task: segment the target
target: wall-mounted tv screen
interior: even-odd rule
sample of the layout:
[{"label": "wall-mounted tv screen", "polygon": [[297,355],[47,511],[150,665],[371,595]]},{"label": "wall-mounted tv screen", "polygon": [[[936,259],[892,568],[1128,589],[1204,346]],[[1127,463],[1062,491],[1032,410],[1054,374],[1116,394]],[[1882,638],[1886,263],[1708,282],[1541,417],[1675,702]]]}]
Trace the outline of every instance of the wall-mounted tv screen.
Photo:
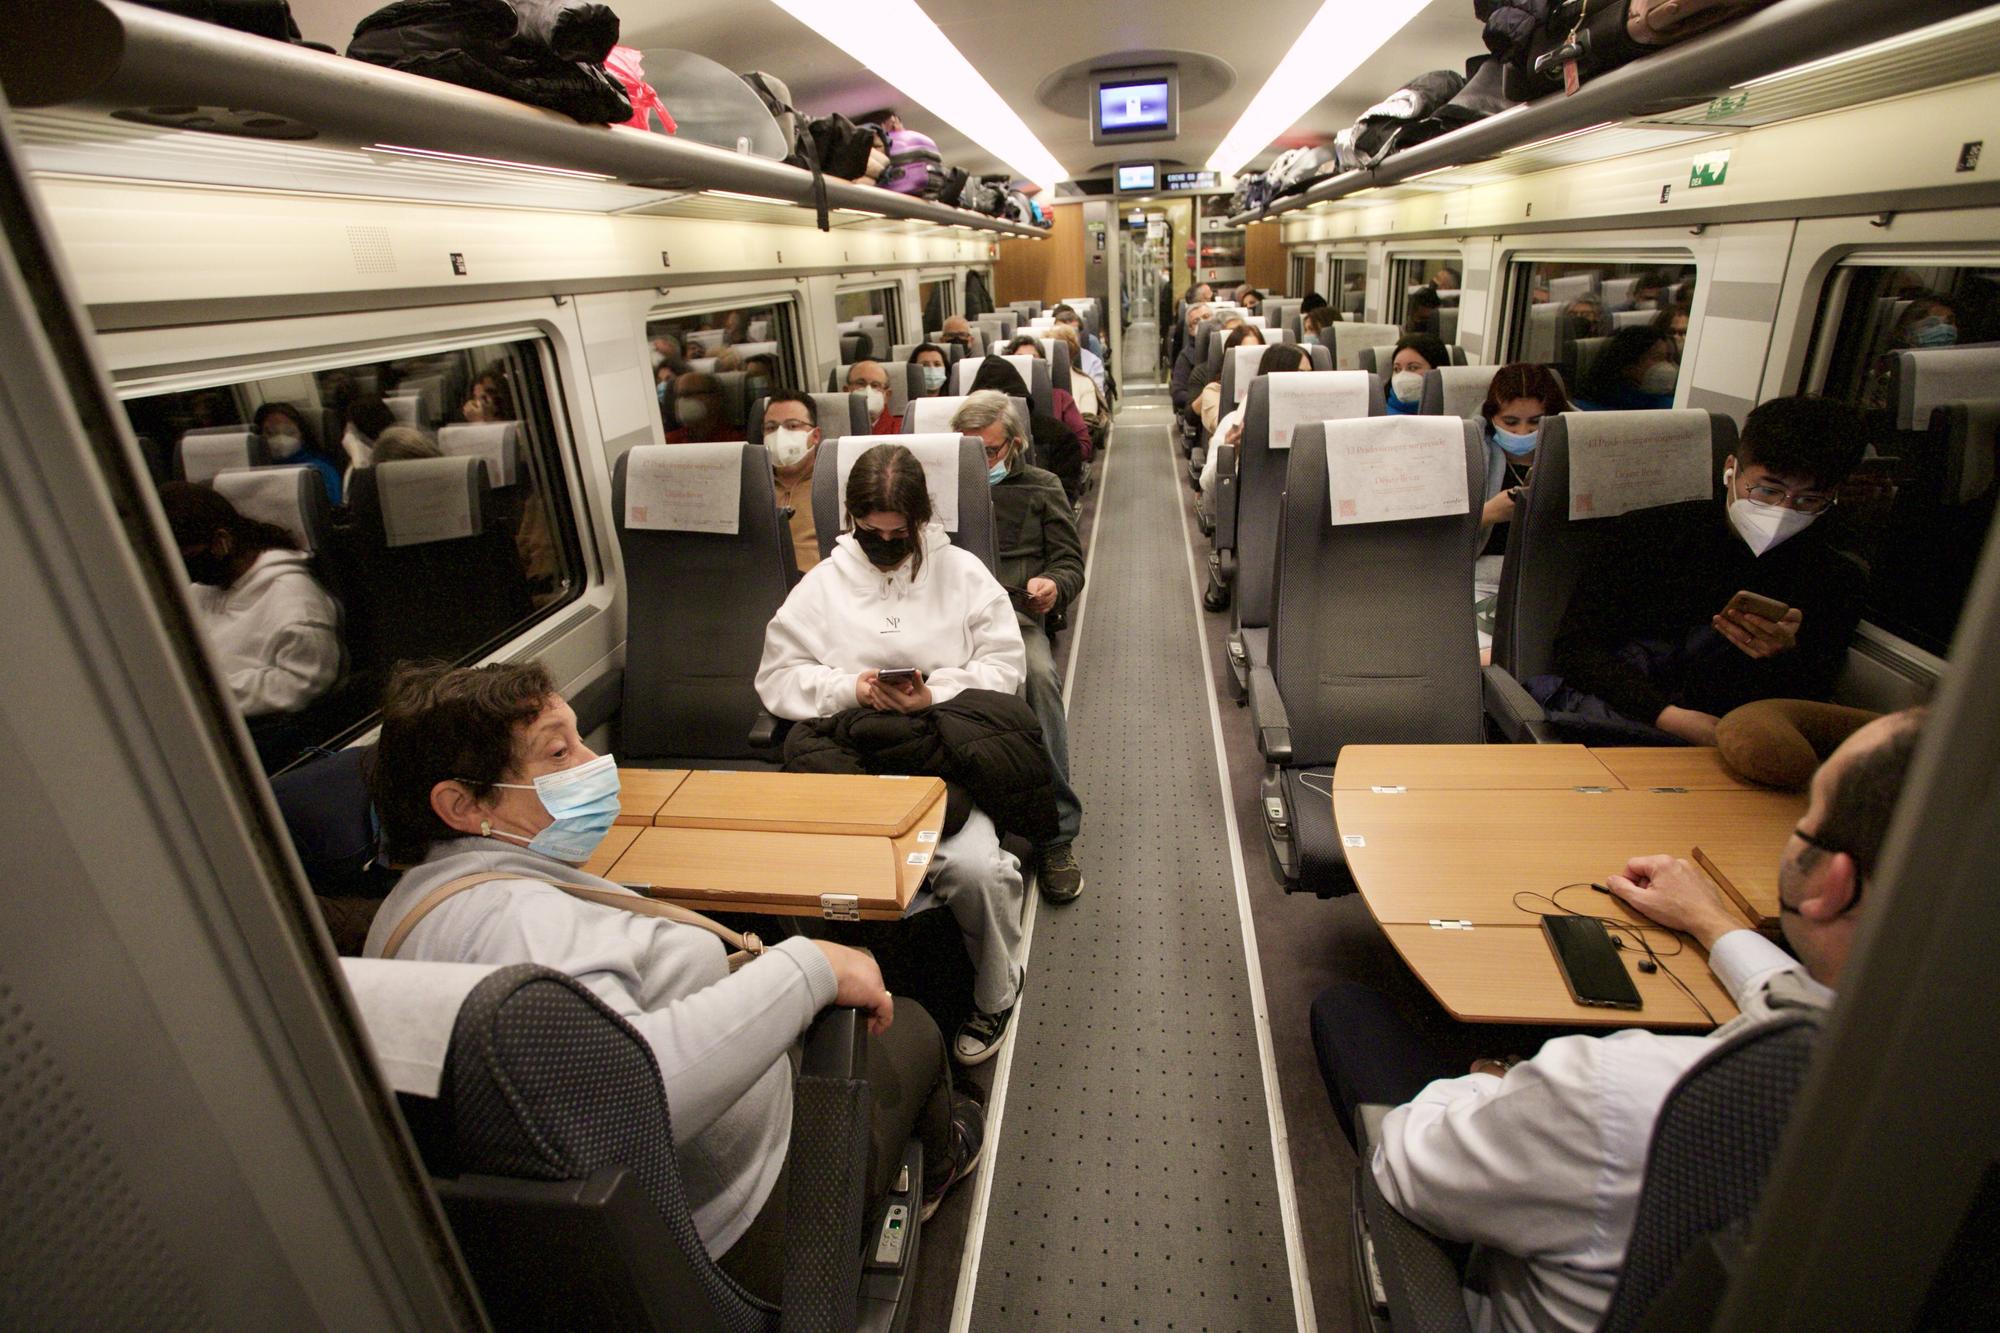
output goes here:
[{"label": "wall-mounted tv screen", "polygon": [[1116,167],[1116,188],[1119,193],[1147,193],[1157,189],[1158,174],[1157,165],[1153,163],[1121,164]]},{"label": "wall-mounted tv screen", "polygon": [[1172,69],[1101,71],[1092,77],[1091,110],[1093,143],[1099,144],[1170,139],[1177,135],[1177,76]]}]

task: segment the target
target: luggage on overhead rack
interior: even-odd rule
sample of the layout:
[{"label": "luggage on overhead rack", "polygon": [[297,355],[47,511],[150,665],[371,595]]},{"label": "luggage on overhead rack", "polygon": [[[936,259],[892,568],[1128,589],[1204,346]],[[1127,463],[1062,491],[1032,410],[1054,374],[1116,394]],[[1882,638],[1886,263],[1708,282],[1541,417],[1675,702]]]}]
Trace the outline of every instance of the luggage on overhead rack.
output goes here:
[{"label": "luggage on overhead rack", "polygon": [[635,114],[623,86],[604,64],[620,33],[617,15],[605,5],[536,3],[528,0],[400,0],[362,18],[346,51],[347,57],[563,112],[582,123],[610,125],[628,122]]},{"label": "luggage on overhead rack", "polygon": [[1327,175],[1336,174],[1345,169],[1341,146],[1337,139],[1333,143],[1297,150],[1297,154],[1286,166],[1281,176],[1276,163],[1268,174],[1273,180],[1274,197],[1282,198],[1302,192],[1315,182]]},{"label": "luggage on overhead rack", "polygon": [[1396,150],[1403,150],[1489,117],[1516,104],[1507,98],[1504,91],[1505,63],[1495,56],[1479,56],[1468,61],[1466,81],[1458,93],[1428,116],[1405,127],[1396,137]]},{"label": "luggage on overhead rack", "polygon": [[[1510,35],[1504,91],[1511,100],[1525,101],[1566,90],[1572,69],[1577,85],[1634,61],[1659,48],[1684,40],[1764,7],[1774,0],[1547,0],[1545,17],[1523,43],[1518,39],[1519,19],[1496,12],[1488,19],[1487,42],[1494,49],[1494,20],[1505,20]],[[1508,6],[1532,16],[1536,0],[1508,0]]]},{"label": "luggage on overhead rack", "polygon": [[968,173],[962,168],[953,167],[947,170],[938,192],[937,199],[940,203],[954,207],[964,207],[963,199],[970,179]]},{"label": "luggage on overhead rack", "polygon": [[1466,77],[1454,70],[1436,70],[1419,76],[1365,112],[1355,123],[1353,142],[1356,166],[1373,167],[1403,146],[1403,135],[1413,126],[1427,119],[1452,100],[1465,87]]},{"label": "luggage on overhead rack", "polygon": [[660,132],[671,135],[676,133],[676,123],[654,88],[646,79],[641,51],[622,45],[614,45],[606,60],[606,67],[622,84],[634,111],[632,119],[624,123],[633,128],[650,131],[656,118],[659,123]]},{"label": "luggage on overhead rack", "polygon": [[929,136],[907,129],[889,131],[887,145],[889,165],[879,182],[882,187],[899,193],[937,200],[945,184],[946,172],[934,141]]}]

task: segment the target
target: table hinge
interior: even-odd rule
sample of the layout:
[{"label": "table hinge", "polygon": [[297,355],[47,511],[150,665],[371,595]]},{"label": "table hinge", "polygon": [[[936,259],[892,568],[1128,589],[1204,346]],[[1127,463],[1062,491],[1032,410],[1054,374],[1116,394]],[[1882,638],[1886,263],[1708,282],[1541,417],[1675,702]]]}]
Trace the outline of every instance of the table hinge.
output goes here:
[{"label": "table hinge", "polygon": [[1406,794],[1407,788],[1401,785],[1373,785],[1370,789],[1373,794]]},{"label": "table hinge", "polygon": [[1428,923],[1431,928],[1439,930],[1460,930],[1469,931],[1473,929],[1473,923],[1466,919],[1430,919]]},{"label": "table hinge", "polygon": [[824,919],[842,921],[857,921],[861,920],[857,895],[825,893],[819,896]]},{"label": "table hinge", "polygon": [[1610,788],[1603,786],[1577,786],[1573,788],[1574,792],[1589,794],[1605,794],[1609,792]]},{"label": "table hinge", "polygon": [[1648,790],[1654,793],[1675,794],[1686,794],[1689,789],[1683,786],[1665,786],[1661,787],[1653,787]]}]

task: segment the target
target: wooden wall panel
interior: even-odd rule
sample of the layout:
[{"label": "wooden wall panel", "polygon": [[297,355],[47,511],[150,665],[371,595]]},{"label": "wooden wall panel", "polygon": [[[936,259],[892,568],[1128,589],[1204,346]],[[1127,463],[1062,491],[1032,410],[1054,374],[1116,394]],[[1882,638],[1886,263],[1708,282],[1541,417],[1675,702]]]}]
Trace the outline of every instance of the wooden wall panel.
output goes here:
[{"label": "wooden wall panel", "polygon": [[994,300],[1002,307],[1015,300],[1039,300],[1051,305],[1065,296],[1078,295],[1086,290],[1083,212],[1082,203],[1058,204],[1052,209],[1054,225],[1046,240],[1001,239],[994,267]]},{"label": "wooden wall panel", "polygon": [[1247,229],[1246,246],[1246,280],[1250,285],[1267,294],[1287,295],[1285,287],[1288,280],[1287,253],[1282,243],[1280,225],[1266,223],[1250,225]]}]

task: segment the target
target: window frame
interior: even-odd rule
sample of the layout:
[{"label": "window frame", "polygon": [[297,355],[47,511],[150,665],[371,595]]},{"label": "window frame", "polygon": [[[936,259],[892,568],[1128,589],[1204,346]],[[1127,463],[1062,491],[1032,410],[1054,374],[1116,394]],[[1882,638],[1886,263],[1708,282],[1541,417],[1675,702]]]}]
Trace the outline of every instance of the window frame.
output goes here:
[{"label": "window frame", "polygon": [[919,274],[917,280],[918,328],[916,337],[899,340],[914,343],[925,341],[930,331],[928,303],[924,295],[925,287],[943,285],[944,291],[938,328],[942,329],[942,320],[957,313],[960,287],[959,276],[954,270],[933,274]]},{"label": "window frame", "polygon": [[[607,604],[612,594],[611,561],[604,548],[607,532],[592,507],[580,437],[571,420],[572,404],[563,384],[564,347],[570,331],[552,323],[527,318],[485,327],[463,326],[433,331],[342,339],[262,355],[245,351],[195,363],[183,361],[120,366],[125,357],[107,355],[114,399],[122,413],[132,399],[225,388],[292,375],[304,376],[361,365],[527,343],[534,347],[546,399],[553,448],[564,495],[550,510],[558,513],[558,534],[579,575],[562,596],[456,660],[465,666],[518,659],[517,645],[548,645],[552,625],[569,626],[580,602]],[[379,707],[313,744],[320,749],[340,749],[364,739],[380,727]],[[112,348],[143,339],[149,346],[162,330],[117,332],[105,340]],[[174,333],[242,332],[244,324],[233,322],[174,329]],[[135,479],[154,492],[158,490],[141,457],[132,456]],[[293,328],[315,321],[307,316]]]},{"label": "window frame", "polygon": [[888,293],[888,303],[885,317],[891,348],[898,343],[906,341],[902,334],[904,319],[901,282],[891,280],[887,282],[875,281],[863,284],[836,287],[834,294],[835,334],[838,339],[838,325],[843,322],[839,314],[839,304],[842,297],[864,294]]},{"label": "window frame", "polygon": [[[1498,353],[1491,359],[1494,365],[1507,365],[1519,360],[1520,345],[1526,334],[1530,291],[1526,270],[1534,264],[1608,264],[1685,266],[1693,269],[1698,294],[1708,282],[1706,255],[1693,249],[1646,248],[1627,245],[1602,249],[1566,250],[1526,249],[1506,251],[1496,258],[1495,269],[1502,275]],[[1691,319],[1687,345],[1683,352],[1682,375],[1684,382],[1692,372],[1695,356],[1695,325]]]},{"label": "window frame", "polygon": [[759,291],[730,297],[720,297],[704,291],[682,302],[649,306],[641,320],[640,341],[642,349],[650,346],[653,322],[765,307],[774,308],[779,325],[770,341],[778,342],[782,359],[789,363],[785,369],[802,383],[809,377],[803,341],[803,315],[798,293],[794,289],[778,292]]},{"label": "window frame", "polygon": [[1465,271],[1464,246],[1454,248],[1437,247],[1390,251],[1385,256],[1385,273],[1388,286],[1385,322],[1401,326],[1405,317],[1409,286],[1414,285],[1400,278],[1402,264],[1422,261],[1427,267],[1431,261],[1450,261],[1459,271],[1462,277]]}]

